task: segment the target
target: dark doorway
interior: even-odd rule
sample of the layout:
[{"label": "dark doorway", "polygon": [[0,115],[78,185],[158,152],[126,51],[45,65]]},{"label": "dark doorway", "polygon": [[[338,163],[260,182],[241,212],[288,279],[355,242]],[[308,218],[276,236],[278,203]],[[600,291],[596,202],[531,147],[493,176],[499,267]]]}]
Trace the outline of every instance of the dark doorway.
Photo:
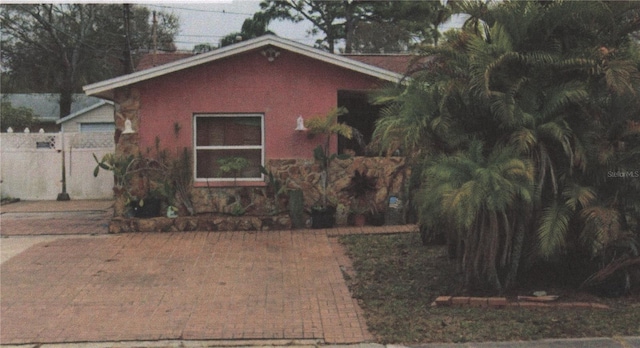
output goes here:
[{"label": "dark doorway", "polygon": [[369,92],[365,91],[356,91],[342,90],[338,92],[338,106],[347,108],[348,113],[340,117],[339,122],[345,123],[358,130],[361,135],[361,139],[356,139],[357,137],[350,139],[339,137],[338,142],[338,153],[353,153],[358,156],[362,156],[367,155],[366,151],[366,147],[371,141],[373,132],[375,128],[375,123],[379,116],[381,107],[369,104]]}]

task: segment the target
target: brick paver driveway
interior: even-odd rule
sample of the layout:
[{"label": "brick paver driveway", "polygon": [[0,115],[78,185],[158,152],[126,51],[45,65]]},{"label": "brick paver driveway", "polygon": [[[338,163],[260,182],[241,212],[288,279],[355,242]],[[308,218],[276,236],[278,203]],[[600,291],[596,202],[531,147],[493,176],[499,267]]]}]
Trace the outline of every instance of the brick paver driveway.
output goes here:
[{"label": "brick paver driveway", "polygon": [[218,232],[136,233],[102,237],[61,239],[38,244],[3,263],[0,270],[0,343],[69,342],[173,339],[317,339],[329,343],[345,343],[371,340],[360,311],[344,283],[337,258],[344,257],[338,252],[334,253],[335,239],[328,237],[326,232],[305,230],[273,232]]}]

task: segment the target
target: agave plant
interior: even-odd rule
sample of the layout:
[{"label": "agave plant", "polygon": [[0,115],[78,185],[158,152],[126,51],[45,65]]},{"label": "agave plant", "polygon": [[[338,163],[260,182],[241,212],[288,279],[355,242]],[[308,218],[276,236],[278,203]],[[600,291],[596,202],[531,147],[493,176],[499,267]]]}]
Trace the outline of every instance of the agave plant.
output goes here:
[{"label": "agave plant", "polygon": [[359,170],[355,170],[353,175],[350,180],[348,185],[341,190],[348,194],[353,201],[352,204],[352,208],[355,213],[362,214],[369,212],[373,213],[377,212],[377,207],[371,196],[377,189],[376,185],[377,181],[377,177],[368,175],[368,171],[366,169],[361,172]]}]

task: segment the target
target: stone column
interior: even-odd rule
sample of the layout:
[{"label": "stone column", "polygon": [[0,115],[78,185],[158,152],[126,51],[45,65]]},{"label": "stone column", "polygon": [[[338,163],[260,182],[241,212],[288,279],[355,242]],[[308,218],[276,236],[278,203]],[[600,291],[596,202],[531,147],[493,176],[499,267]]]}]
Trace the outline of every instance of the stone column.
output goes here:
[{"label": "stone column", "polygon": [[[139,119],[140,95],[138,90],[132,87],[123,87],[115,90],[114,95],[115,110],[114,119],[116,128],[114,137],[115,143],[115,152],[116,156],[127,156],[131,155],[138,156],[140,153],[139,134],[138,132],[140,124]],[[127,198],[124,190],[114,190],[114,215],[117,217],[124,217],[126,210]],[[133,133],[124,133],[125,127],[125,123],[129,119]],[[131,187],[126,187],[125,190],[131,189]]]}]

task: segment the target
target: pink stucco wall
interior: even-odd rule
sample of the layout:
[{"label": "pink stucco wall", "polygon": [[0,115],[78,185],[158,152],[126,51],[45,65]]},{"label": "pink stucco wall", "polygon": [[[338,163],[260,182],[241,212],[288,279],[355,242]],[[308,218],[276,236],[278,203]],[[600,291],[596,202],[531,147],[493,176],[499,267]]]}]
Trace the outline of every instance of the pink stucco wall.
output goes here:
[{"label": "pink stucco wall", "polygon": [[[312,158],[312,151],[321,139],[309,139],[305,133],[294,131],[297,117],[301,115],[306,119],[326,112],[337,105],[337,90],[368,90],[381,86],[381,80],[312,59],[295,53],[282,50],[280,55],[274,62],[270,62],[257,50],[208,63],[194,68],[170,74],[141,83],[137,87],[140,92],[139,126],[140,147],[142,151],[155,148],[156,137],[160,138],[160,147],[171,149],[193,146],[193,115],[200,113],[264,113],[265,131],[265,159],[296,158]],[[182,126],[177,138],[174,127],[175,122]]]}]

